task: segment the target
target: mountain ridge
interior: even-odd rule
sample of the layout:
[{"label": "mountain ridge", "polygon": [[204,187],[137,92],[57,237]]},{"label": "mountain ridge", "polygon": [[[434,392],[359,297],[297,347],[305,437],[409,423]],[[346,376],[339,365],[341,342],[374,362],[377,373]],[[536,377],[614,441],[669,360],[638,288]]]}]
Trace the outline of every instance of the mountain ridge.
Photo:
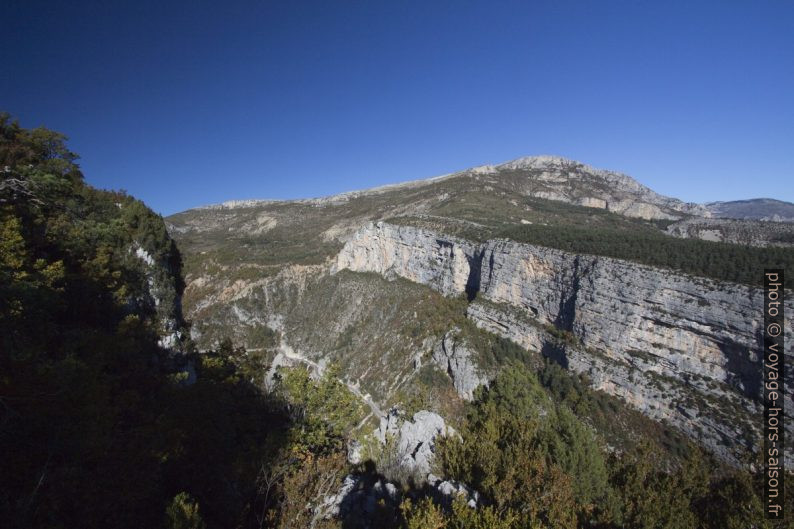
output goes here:
[{"label": "mountain ridge", "polygon": [[756,220],[778,222],[794,222],[794,203],[779,200],[771,198],[754,198],[738,200],[709,202],[704,204],[715,218],[731,218],[741,220]]},{"label": "mountain ridge", "polygon": [[[372,196],[398,190],[424,187],[450,179],[495,176],[513,171],[529,171],[531,180],[545,183],[547,188],[533,192],[532,196],[614,211],[625,216],[652,219],[682,220],[686,217],[794,222],[794,204],[774,199],[754,198],[733,201],[689,202],[659,193],[626,173],[600,168],[558,155],[535,155],[521,157],[496,164],[481,165],[432,177],[409,180],[315,197],[288,199],[236,199],[191,208],[184,211],[199,210],[232,209],[277,204],[323,204],[343,202],[352,198]],[[555,179],[565,174],[576,176],[595,177],[596,182],[612,188],[613,193],[620,191],[619,195],[607,196],[567,195]],[[762,215],[755,212],[758,207],[774,205],[776,210],[770,215]],[[754,210],[751,214],[747,212],[748,207]]]},{"label": "mountain ridge", "polygon": [[473,174],[488,174],[501,170],[530,169],[542,169],[549,166],[578,166],[588,171],[598,174],[607,174],[622,177],[649,191],[654,191],[627,174],[599,168],[560,155],[531,155],[521,157],[495,164],[488,164],[470,167],[457,171],[429,177],[410,180],[313,197],[286,199],[233,199],[217,203],[208,204],[190,208],[184,211],[196,209],[229,209],[237,207],[248,207],[266,204],[281,203],[305,203],[320,202],[384,192],[402,188],[419,187],[456,177],[469,176]]}]

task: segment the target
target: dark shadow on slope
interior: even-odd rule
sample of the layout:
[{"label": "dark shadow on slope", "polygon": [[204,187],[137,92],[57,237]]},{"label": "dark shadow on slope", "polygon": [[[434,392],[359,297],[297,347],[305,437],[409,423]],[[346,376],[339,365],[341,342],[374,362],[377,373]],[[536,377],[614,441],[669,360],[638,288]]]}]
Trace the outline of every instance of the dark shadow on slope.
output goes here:
[{"label": "dark shadow on slope", "polygon": [[555,362],[565,369],[569,369],[569,362],[568,360],[565,346],[553,340],[546,340],[541,349],[541,354],[545,357]]},{"label": "dark shadow on slope", "polygon": [[561,294],[557,317],[555,318],[554,325],[559,329],[571,331],[576,317],[576,305],[580,287],[581,266],[580,256],[576,256],[574,260],[574,264],[571,283],[569,288],[564,290]]},{"label": "dark shadow on slope", "polygon": [[465,290],[468,301],[473,301],[480,290],[481,284],[482,263],[484,256],[484,249],[471,256],[467,256],[469,267],[469,274]]},{"label": "dark shadow on slope", "polygon": [[[746,396],[754,400],[758,401],[762,400],[763,366],[762,362],[755,362],[750,359],[750,351],[746,348],[730,341],[729,343],[720,343],[719,347],[722,353],[727,359],[727,363],[726,367],[729,373],[730,380],[728,382],[735,387],[741,387],[741,392]],[[759,351],[759,357],[763,359],[763,353]]]}]

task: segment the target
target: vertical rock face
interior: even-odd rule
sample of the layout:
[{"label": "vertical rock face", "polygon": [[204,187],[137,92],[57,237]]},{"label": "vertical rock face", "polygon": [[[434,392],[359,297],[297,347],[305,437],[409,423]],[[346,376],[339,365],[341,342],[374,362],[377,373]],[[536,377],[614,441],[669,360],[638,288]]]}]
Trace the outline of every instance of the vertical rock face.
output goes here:
[{"label": "vertical rock face", "polygon": [[467,346],[456,339],[455,331],[450,331],[442,338],[433,350],[433,361],[444,371],[449,375],[453,382],[454,387],[459,396],[467,400],[471,400],[475,389],[481,385],[487,385],[488,379],[479,369],[473,357],[473,353]]},{"label": "vertical rock face", "polygon": [[759,354],[761,350],[762,291],[738,285],[714,282],[614,259],[573,255],[561,251],[504,241],[487,243],[483,268],[482,294],[488,300],[526,308],[540,321],[571,332],[585,345],[624,357],[631,351],[639,351],[656,358],[656,371],[687,372],[725,381],[749,396],[761,395]]},{"label": "vertical rock face", "polygon": [[469,263],[474,248],[465,241],[451,238],[440,238],[431,232],[408,227],[401,227],[379,222],[355,234],[351,243],[338,255],[336,269],[347,269],[360,272],[375,272],[384,275],[398,275],[410,280],[430,286],[447,296],[465,292],[471,268]]},{"label": "vertical rock face", "polygon": [[158,342],[161,347],[168,349],[174,349],[178,347],[185,330],[185,323],[183,319],[181,307],[181,293],[179,285],[179,271],[173,270],[168,260],[169,255],[156,259],[152,253],[136,242],[130,250],[136,258],[148,286],[146,299],[135,300],[135,304],[151,306],[150,310],[157,314],[159,338]]},{"label": "vertical rock face", "polygon": [[[762,390],[762,291],[744,286],[714,281],[609,258],[571,254],[557,250],[498,239],[480,245],[414,228],[380,223],[363,228],[340,252],[336,267],[399,276],[428,285],[446,295],[478,294],[478,301],[469,305],[468,315],[478,326],[509,338],[530,349],[539,350],[575,371],[587,373],[595,387],[619,396],[652,417],[671,421],[729,460],[740,450],[754,445],[762,417],[759,403]],[[786,410],[793,410],[790,370],[786,370]],[[442,347],[437,360],[452,365]],[[791,295],[785,311],[794,314]],[[456,363],[457,369],[467,372],[465,361]],[[785,354],[792,356],[792,344],[789,340]]]}]

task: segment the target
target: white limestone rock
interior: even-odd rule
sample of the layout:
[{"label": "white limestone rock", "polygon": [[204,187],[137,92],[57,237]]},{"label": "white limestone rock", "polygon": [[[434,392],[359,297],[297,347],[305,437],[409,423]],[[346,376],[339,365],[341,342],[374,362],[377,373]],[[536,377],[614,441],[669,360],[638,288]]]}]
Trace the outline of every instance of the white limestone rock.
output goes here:
[{"label": "white limestone rock", "polygon": [[379,428],[375,430],[374,435],[381,444],[387,444],[387,439],[392,438],[395,443],[397,453],[403,467],[412,473],[426,475],[429,471],[435,448],[435,441],[438,436],[454,435],[454,429],[446,425],[443,417],[430,411],[422,410],[415,413],[411,420],[404,420],[397,411],[393,409],[381,419]]},{"label": "white limestone rock", "polygon": [[452,380],[454,388],[460,397],[466,400],[472,400],[474,391],[479,385],[488,385],[488,378],[478,367],[476,361],[476,354],[464,343],[457,338],[457,329],[446,333],[433,350],[432,356],[433,360]]}]

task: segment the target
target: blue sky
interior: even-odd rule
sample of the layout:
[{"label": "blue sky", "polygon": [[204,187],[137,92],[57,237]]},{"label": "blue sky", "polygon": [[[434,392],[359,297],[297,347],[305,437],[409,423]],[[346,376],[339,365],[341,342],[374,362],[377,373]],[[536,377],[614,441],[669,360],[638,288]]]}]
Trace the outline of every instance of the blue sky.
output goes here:
[{"label": "blue sky", "polygon": [[163,214],[230,199],[309,197],[425,177],[533,154],[558,154],[600,167],[626,172],[657,191],[691,201],[726,200],[764,196],[794,201],[794,3],[786,1],[566,1],[530,2],[408,1],[272,2],[24,0],[0,3],[0,108],[19,118],[23,126],[44,125],[68,134],[90,184],[104,188],[125,189]]}]

